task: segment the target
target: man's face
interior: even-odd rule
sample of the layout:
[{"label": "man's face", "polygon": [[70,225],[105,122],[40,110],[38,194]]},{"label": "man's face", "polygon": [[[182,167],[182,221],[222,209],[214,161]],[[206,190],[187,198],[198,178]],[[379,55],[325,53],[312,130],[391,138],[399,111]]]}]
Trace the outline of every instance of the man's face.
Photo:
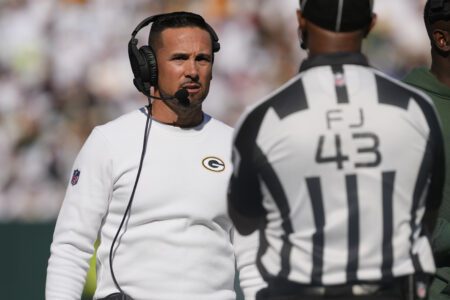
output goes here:
[{"label": "man's face", "polygon": [[182,88],[186,89],[189,94],[189,99],[192,106],[200,105],[207,95],[209,91],[210,81],[212,78],[212,46],[210,34],[206,31],[197,27],[184,27],[182,28],[169,28],[164,30],[161,34],[161,44],[156,50],[156,54],[158,69],[158,89],[161,95],[165,96],[174,95],[176,91]]}]

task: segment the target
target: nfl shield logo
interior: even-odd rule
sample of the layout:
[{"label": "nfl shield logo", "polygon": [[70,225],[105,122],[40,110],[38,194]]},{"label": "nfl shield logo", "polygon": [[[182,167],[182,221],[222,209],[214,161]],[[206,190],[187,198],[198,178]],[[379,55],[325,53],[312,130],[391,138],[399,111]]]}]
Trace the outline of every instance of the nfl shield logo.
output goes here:
[{"label": "nfl shield logo", "polygon": [[340,87],[344,86],[346,82],[345,79],[344,74],[340,73],[336,73],[335,76],[335,86]]},{"label": "nfl shield logo", "polygon": [[73,173],[72,177],[71,182],[72,185],[76,185],[80,176],[80,172],[77,168]]}]

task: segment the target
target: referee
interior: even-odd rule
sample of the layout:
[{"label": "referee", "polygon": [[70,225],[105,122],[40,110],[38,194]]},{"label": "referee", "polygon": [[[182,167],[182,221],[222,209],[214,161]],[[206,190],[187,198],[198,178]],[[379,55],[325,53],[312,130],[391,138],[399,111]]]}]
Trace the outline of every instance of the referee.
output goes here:
[{"label": "referee", "polygon": [[265,99],[247,111],[240,120],[235,132],[233,156],[234,170],[229,189],[229,213],[238,231],[245,236],[260,228],[260,242],[256,264],[268,287],[259,291],[257,299],[283,300],[306,299],[425,299],[427,292],[428,276],[436,271],[427,235],[433,228],[442,193],[445,166],[440,125],[434,106],[428,96],[389,77],[369,66],[365,56],[361,54],[361,43],[375,23],[376,17],[372,11],[373,3],[369,0],[302,0],[298,11],[299,31],[303,47],[309,50],[307,59],[302,63],[299,74]]}]

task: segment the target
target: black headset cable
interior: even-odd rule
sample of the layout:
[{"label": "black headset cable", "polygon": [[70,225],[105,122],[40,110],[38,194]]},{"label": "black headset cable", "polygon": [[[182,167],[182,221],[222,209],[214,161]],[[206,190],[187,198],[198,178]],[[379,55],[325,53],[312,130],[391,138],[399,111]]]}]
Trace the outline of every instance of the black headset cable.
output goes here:
[{"label": "black headset cable", "polygon": [[[115,276],[113,268],[113,261],[112,254],[114,250],[114,246],[117,240],[131,207],[137,186],[141,172],[146,151],[149,134],[151,126],[151,122],[152,118],[150,118],[151,104],[147,105],[147,117],[145,127],[143,143],[142,151],[138,170],[131,195],[119,227],[114,238],[110,248],[109,259],[111,275],[115,285],[122,295],[123,294],[126,298],[127,295],[121,288]],[[149,102],[150,104],[150,97]]]}]

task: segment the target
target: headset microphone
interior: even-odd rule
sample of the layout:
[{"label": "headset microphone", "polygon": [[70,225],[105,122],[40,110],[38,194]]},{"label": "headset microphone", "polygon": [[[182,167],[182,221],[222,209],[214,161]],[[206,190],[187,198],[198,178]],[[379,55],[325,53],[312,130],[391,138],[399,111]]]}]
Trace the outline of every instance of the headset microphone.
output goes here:
[{"label": "headset microphone", "polygon": [[190,103],[188,98],[189,94],[186,89],[181,89],[177,91],[174,96],[179,102],[182,105],[188,107]]},{"label": "headset microphone", "polygon": [[182,105],[186,107],[189,106],[190,103],[188,98],[189,94],[186,89],[180,89],[171,97],[159,97],[150,95],[146,95],[150,98],[167,101],[168,100],[178,100],[178,102]]}]

